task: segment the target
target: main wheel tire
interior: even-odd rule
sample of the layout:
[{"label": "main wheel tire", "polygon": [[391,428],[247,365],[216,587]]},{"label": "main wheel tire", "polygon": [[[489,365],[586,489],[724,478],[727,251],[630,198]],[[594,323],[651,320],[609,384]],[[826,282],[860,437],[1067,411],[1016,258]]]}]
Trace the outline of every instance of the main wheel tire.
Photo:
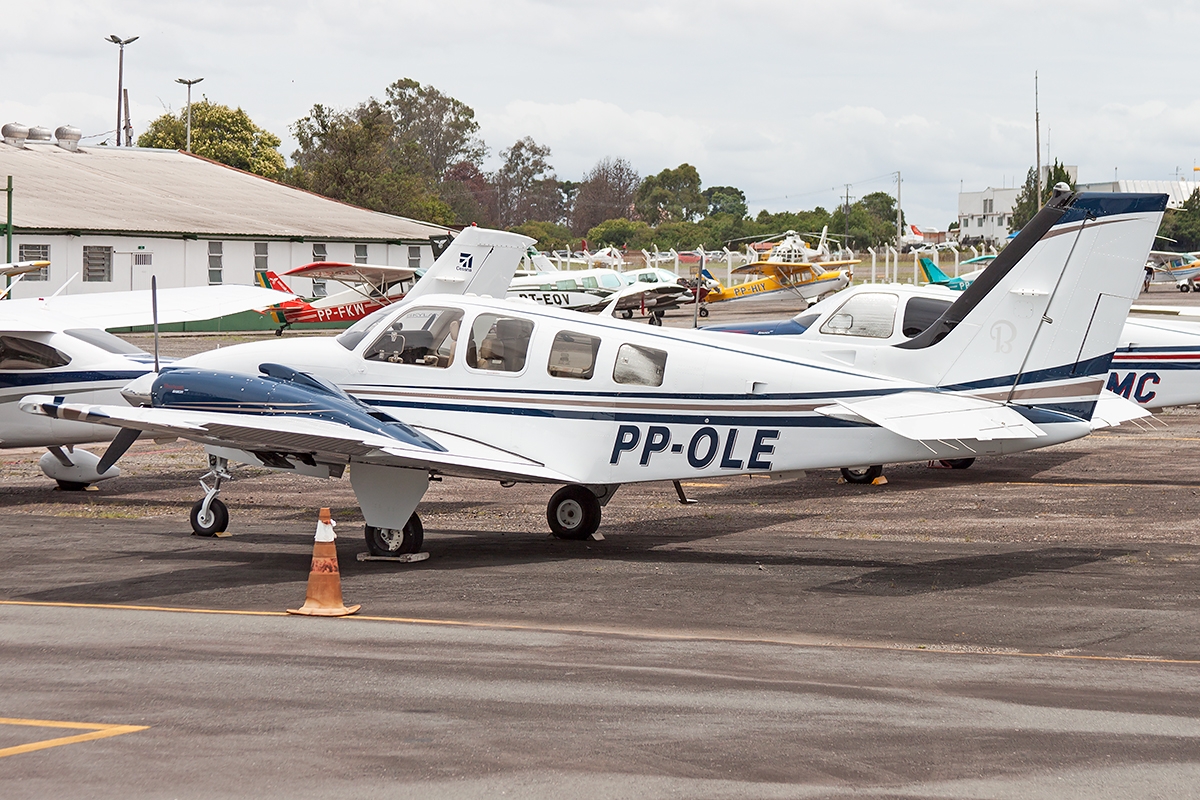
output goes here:
[{"label": "main wheel tire", "polygon": [[975,457],[970,458],[948,459],[943,459],[942,463],[946,466],[952,469],[960,470],[969,468],[975,461]]},{"label": "main wheel tire", "polygon": [[634,314],[633,309],[625,309],[622,313],[622,317],[625,319],[632,319]]},{"label": "main wheel tire", "polygon": [[662,317],[658,314],[651,313],[648,321],[650,325],[655,326],[663,326]]},{"label": "main wheel tire", "polygon": [[556,491],[547,505],[547,520],[553,534],[559,538],[573,540],[583,540],[597,531],[601,520],[601,509],[599,501],[588,488],[578,485],[568,485]]},{"label": "main wheel tire", "polygon": [[708,317],[710,312],[707,308],[702,306],[699,310],[699,317]]},{"label": "main wheel tire", "polygon": [[370,553],[375,556],[395,556],[415,553],[420,551],[423,544],[423,526],[418,515],[414,511],[402,530],[379,528],[369,525],[364,526],[365,540]]},{"label": "main wheel tire", "polygon": [[229,519],[228,507],[220,500],[215,497],[209,505],[208,513],[202,517],[203,500],[198,501],[193,505],[190,515],[190,523],[195,535],[212,537],[227,530]]},{"label": "main wheel tire", "polygon": [[882,475],[883,471],[883,465],[875,465],[865,468],[841,468],[841,474],[844,480],[849,483],[862,484],[869,484]]},{"label": "main wheel tire", "polygon": [[1189,292],[1191,288],[1189,284],[1185,282],[1179,285],[1179,291],[1184,293]]},{"label": "main wheel tire", "polygon": [[60,490],[74,492],[85,491],[88,486],[88,483],[62,480],[56,480],[57,484]]}]

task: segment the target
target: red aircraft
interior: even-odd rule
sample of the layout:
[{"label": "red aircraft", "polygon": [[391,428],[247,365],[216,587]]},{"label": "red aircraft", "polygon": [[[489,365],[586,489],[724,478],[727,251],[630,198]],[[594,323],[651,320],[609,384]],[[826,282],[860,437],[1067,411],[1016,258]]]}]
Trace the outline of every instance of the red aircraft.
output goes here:
[{"label": "red aircraft", "polygon": [[[341,321],[352,322],[403,298],[412,285],[416,270],[404,267],[328,262],[312,262],[289,270],[283,276],[337,281],[351,286],[346,290],[310,301],[292,300],[272,306],[262,312],[271,316],[280,325],[276,336],[295,323],[307,323]],[[280,276],[269,271],[256,274],[256,279],[261,286],[294,294]]]}]

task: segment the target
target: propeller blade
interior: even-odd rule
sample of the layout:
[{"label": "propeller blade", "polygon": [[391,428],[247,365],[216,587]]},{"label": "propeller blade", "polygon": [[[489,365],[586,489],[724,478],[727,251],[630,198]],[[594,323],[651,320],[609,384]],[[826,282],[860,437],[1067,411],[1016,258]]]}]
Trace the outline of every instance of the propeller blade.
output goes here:
[{"label": "propeller blade", "polygon": [[128,428],[122,428],[113,439],[110,445],[97,464],[97,472],[102,474],[115,464],[139,436],[141,431]]}]

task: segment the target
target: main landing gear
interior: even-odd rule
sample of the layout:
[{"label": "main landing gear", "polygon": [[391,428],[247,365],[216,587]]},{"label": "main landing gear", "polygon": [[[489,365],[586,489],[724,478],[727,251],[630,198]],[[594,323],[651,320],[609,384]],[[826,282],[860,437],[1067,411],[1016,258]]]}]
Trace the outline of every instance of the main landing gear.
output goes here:
[{"label": "main landing gear", "polygon": [[841,468],[841,474],[843,478],[847,483],[861,484],[870,484],[883,474],[883,465],[874,465],[869,467],[857,468]]},{"label": "main landing gear", "polygon": [[699,316],[703,318],[707,318],[710,314],[709,310],[706,306],[702,305],[701,306],[698,311]]},{"label": "main landing gear", "polygon": [[[208,458],[210,471],[200,478],[200,484],[206,495],[191,508],[190,523],[195,535],[210,537],[215,536],[228,530],[229,512],[225,503],[217,498],[222,480],[233,478],[228,469],[228,459],[210,454]],[[211,478],[213,482],[211,486],[204,481]]]},{"label": "main landing gear", "polygon": [[648,323],[653,326],[663,326],[662,316],[662,312],[657,312],[650,311]]},{"label": "main landing gear", "polygon": [[375,527],[368,524],[364,529],[366,545],[371,555],[385,557],[419,553],[423,544],[423,526],[418,514],[414,511],[402,530]]},{"label": "main landing gear", "polygon": [[547,507],[547,521],[554,536],[562,539],[575,540],[585,539],[596,533],[601,521],[602,509],[615,493],[619,485],[569,485],[561,488],[551,497]]}]

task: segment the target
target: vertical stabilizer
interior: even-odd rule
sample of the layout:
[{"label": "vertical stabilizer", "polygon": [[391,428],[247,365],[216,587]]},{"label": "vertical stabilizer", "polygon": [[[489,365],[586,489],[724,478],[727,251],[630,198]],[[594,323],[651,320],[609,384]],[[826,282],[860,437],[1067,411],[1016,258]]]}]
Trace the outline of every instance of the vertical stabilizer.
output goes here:
[{"label": "vertical stabilizer", "polygon": [[996,388],[996,399],[1051,407],[1089,417],[1130,307],[1139,292],[1145,261],[1165,208],[1166,194],[1072,194],[1064,189],[1049,202],[931,328],[897,348],[908,353],[905,375],[948,389]]},{"label": "vertical stabilizer", "polygon": [[527,250],[536,240],[520,234],[469,226],[458,235],[405,297],[405,302],[430,294],[476,295],[503,298]]}]

